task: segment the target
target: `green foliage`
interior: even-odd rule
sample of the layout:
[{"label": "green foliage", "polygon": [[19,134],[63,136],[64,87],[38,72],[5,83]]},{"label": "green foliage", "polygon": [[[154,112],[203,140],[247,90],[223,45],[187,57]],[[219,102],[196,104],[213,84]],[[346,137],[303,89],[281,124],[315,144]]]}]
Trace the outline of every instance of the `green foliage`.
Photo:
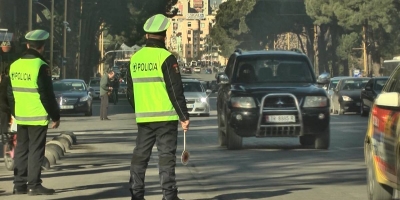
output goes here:
[{"label": "green foliage", "polygon": [[348,58],[349,55],[353,55],[357,54],[360,55],[360,50],[354,51],[353,48],[361,46],[361,35],[355,32],[350,32],[352,33],[340,35],[342,36],[340,37],[339,41],[339,45],[337,49],[336,48],[336,53],[340,58],[344,60]]}]

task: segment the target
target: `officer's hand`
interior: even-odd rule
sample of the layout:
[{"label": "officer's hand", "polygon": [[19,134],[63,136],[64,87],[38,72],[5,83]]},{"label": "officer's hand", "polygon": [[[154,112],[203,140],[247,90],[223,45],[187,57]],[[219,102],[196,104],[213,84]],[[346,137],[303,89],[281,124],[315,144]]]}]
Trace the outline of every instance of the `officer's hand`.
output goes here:
[{"label": "officer's hand", "polygon": [[183,130],[186,131],[190,128],[189,127],[190,121],[188,120],[184,121],[181,121],[181,125]]},{"label": "officer's hand", "polygon": [[54,129],[58,128],[60,124],[60,120],[56,121],[52,123],[52,128]]}]

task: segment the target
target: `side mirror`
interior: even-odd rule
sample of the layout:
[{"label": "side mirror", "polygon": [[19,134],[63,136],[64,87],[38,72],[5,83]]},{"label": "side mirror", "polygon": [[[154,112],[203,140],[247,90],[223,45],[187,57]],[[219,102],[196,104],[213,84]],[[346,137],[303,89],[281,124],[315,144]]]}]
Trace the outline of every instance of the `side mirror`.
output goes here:
[{"label": "side mirror", "polygon": [[389,92],[387,93],[382,93],[377,97],[375,101],[376,105],[380,106],[391,107],[400,108],[400,101],[399,103],[400,98],[399,93],[395,92]]},{"label": "side mirror", "polygon": [[208,89],[207,88],[206,93],[208,95],[212,93],[212,90]]},{"label": "side mirror", "polygon": [[229,83],[229,79],[227,75],[223,73],[224,74],[220,74],[217,79],[217,83],[220,85],[224,85]]}]

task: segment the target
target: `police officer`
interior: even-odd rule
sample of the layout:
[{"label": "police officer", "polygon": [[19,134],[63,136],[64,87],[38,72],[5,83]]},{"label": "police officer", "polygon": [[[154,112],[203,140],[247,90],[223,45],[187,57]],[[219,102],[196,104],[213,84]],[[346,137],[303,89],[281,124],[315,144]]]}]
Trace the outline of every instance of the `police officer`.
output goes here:
[{"label": "police officer", "polygon": [[144,186],[145,174],[154,144],[156,143],[158,149],[159,159],[159,175],[163,196],[163,200],[180,200],[177,195],[177,189],[175,177],[176,156],[178,127],[179,120],[183,129],[188,131],[189,123],[189,116],[187,108],[178,64],[176,58],[167,50],[165,45],[166,31],[170,25],[170,20],[163,15],[157,14],[148,19],[144,26],[147,41],[146,46],[133,55],[130,62],[130,68],[127,75],[127,95],[130,103],[135,111],[138,130],[138,134],[131,162],[130,174],[131,174],[130,180],[132,200],[143,200],[145,190]]},{"label": "police officer", "polygon": [[15,164],[14,171],[14,185],[13,194],[43,195],[49,195],[55,192],[53,189],[49,189],[42,186],[41,173],[41,167],[44,159],[46,136],[50,117],[53,122],[51,128],[57,128],[60,123],[60,113],[53,89],[52,82],[52,74],[47,62],[43,57],[45,41],[49,36],[49,33],[43,30],[33,30],[25,35],[27,42],[27,50],[20,59],[16,60],[10,67],[10,83],[8,89],[8,98],[10,102],[11,111],[16,120],[17,126],[17,144],[14,159]]}]

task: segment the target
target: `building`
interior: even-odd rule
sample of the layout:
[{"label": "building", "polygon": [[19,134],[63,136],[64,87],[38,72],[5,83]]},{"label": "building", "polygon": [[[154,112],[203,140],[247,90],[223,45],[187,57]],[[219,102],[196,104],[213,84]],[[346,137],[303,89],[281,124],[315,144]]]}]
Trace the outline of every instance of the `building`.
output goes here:
[{"label": "building", "polygon": [[209,34],[212,27],[215,23],[215,11],[218,7],[216,4],[210,5],[210,0],[179,0],[176,6],[179,10],[177,15],[172,20],[172,26],[167,31],[167,40],[166,45],[169,50],[178,54],[180,62],[188,63],[193,60],[198,61],[220,63],[224,63],[225,59],[218,55],[218,46],[214,45],[209,38]]}]

